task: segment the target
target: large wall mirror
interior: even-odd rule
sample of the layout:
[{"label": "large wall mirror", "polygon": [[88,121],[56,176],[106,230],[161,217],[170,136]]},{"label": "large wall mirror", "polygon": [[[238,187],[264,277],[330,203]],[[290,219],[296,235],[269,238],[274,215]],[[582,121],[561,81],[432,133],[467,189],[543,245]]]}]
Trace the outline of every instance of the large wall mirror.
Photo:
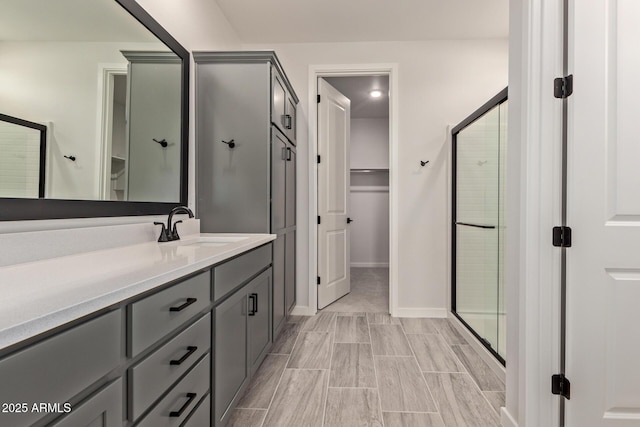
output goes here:
[{"label": "large wall mirror", "polygon": [[[157,214],[168,212],[171,207],[187,202],[188,91],[189,53],[133,0],[3,0],[0,16],[0,116],[14,118],[13,123],[0,123],[0,212],[0,220],[15,220]],[[8,156],[25,156],[27,146],[35,152],[45,146],[40,163],[31,162],[29,168],[17,168]],[[41,125],[47,141],[25,144],[25,138],[33,129],[21,128],[20,122]],[[40,176],[38,192],[25,188],[32,176]]]}]

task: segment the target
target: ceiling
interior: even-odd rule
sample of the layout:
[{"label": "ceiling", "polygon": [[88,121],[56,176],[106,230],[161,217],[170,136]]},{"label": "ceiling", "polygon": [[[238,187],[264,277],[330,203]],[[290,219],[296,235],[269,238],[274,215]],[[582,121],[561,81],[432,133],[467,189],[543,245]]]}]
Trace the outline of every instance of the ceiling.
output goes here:
[{"label": "ceiling", "polygon": [[[388,76],[350,76],[348,77],[335,77],[325,78],[325,80],[345,96],[351,100],[351,118],[385,118],[389,117],[389,98],[388,94],[389,90]],[[370,95],[371,90],[381,90],[382,96],[373,99]]]},{"label": "ceiling", "polygon": [[0,15],[0,41],[53,41],[76,42],[158,42],[157,38],[122,7],[113,0],[2,0],[2,11]]},{"label": "ceiling", "polygon": [[327,42],[397,41],[493,38],[508,38],[508,0],[259,0],[216,0],[243,43],[294,43]]}]

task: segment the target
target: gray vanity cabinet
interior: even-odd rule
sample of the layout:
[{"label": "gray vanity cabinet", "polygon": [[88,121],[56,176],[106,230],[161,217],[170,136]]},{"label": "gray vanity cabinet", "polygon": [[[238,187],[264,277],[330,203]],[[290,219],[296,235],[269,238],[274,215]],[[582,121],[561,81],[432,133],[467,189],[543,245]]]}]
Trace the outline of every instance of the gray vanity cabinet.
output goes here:
[{"label": "gray vanity cabinet", "polygon": [[271,281],[272,277],[271,270],[267,270],[250,282],[247,286],[248,297],[249,301],[248,320],[248,354],[251,374],[253,374],[259,367],[269,346],[271,339]]},{"label": "gray vanity cabinet", "polygon": [[214,362],[215,368],[214,378],[215,390],[214,394],[215,418],[215,426],[225,425],[230,417],[232,408],[237,402],[240,392],[249,380],[249,371],[247,360],[247,330],[248,296],[246,292],[239,291],[215,308],[215,342],[214,346],[215,352]]},{"label": "gray vanity cabinet", "polygon": [[122,427],[123,423],[123,382],[121,378],[118,379],[106,386],[93,396],[78,406],[73,408],[73,411],[58,421],[53,423],[50,427]]},{"label": "gray vanity cabinet", "polygon": [[244,52],[193,52],[196,68],[196,92],[197,206],[202,232],[270,233],[279,236],[274,244],[272,293],[273,303],[272,336],[276,336],[295,303],[295,237],[296,223],[296,111],[298,100],[275,53],[271,51],[248,51]]}]

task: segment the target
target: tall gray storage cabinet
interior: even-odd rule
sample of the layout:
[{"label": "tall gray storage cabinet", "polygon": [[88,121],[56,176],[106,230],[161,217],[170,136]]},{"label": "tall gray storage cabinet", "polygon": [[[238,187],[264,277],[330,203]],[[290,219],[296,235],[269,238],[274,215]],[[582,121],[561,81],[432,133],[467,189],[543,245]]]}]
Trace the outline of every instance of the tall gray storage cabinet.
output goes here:
[{"label": "tall gray storage cabinet", "polygon": [[278,235],[273,244],[273,338],[276,338],[286,318],[295,304],[296,186],[296,109],[298,100],[274,51],[243,51],[239,52],[194,52],[196,80],[196,99],[197,215],[203,232],[269,233]]}]

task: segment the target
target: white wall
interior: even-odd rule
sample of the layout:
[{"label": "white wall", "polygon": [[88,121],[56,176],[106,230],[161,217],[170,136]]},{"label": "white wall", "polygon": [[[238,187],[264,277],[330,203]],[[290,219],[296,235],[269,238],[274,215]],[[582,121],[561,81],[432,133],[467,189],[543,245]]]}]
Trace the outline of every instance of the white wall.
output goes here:
[{"label": "white wall", "polygon": [[[389,265],[389,206],[388,173],[384,172],[366,173],[351,172],[350,205],[350,217],[354,218],[354,222],[350,225],[351,261],[351,267],[384,267]],[[389,118],[351,118],[350,159],[351,169],[383,169],[389,167]]]},{"label": "white wall", "polygon": [[351,118],[351,124],[350,155],[350,164],[352,169],[357,168],[389,168],[389,118]]},{"label": "white wall", "polygon": [[[400,308],[413,309],[445,308],[449,286],[447,279],[448,264],[447,243],[449,228],[447,217],[447,192],[448,174],[446,136],[446,126],[459,122],[507,85],[508,55],[508,43],[506,39],[476,41],[389,42],[251,45],[248,49],[275,49],[300,99],[298,118],[298,183],[309,182],[308,156],[308,136],[309,86],[308,75],[310,65],[390,63],[398,63],[399,99],[398,123],[399,143],[398,151],[399,215],[399,294],[398,303]],[[304,306],[309,300],[308,229],[309,192],[305,185],[298,185],[298,242],[297,297],[299,305]],[[420,168],[419,159],[430,160],[428,167]]]}]

